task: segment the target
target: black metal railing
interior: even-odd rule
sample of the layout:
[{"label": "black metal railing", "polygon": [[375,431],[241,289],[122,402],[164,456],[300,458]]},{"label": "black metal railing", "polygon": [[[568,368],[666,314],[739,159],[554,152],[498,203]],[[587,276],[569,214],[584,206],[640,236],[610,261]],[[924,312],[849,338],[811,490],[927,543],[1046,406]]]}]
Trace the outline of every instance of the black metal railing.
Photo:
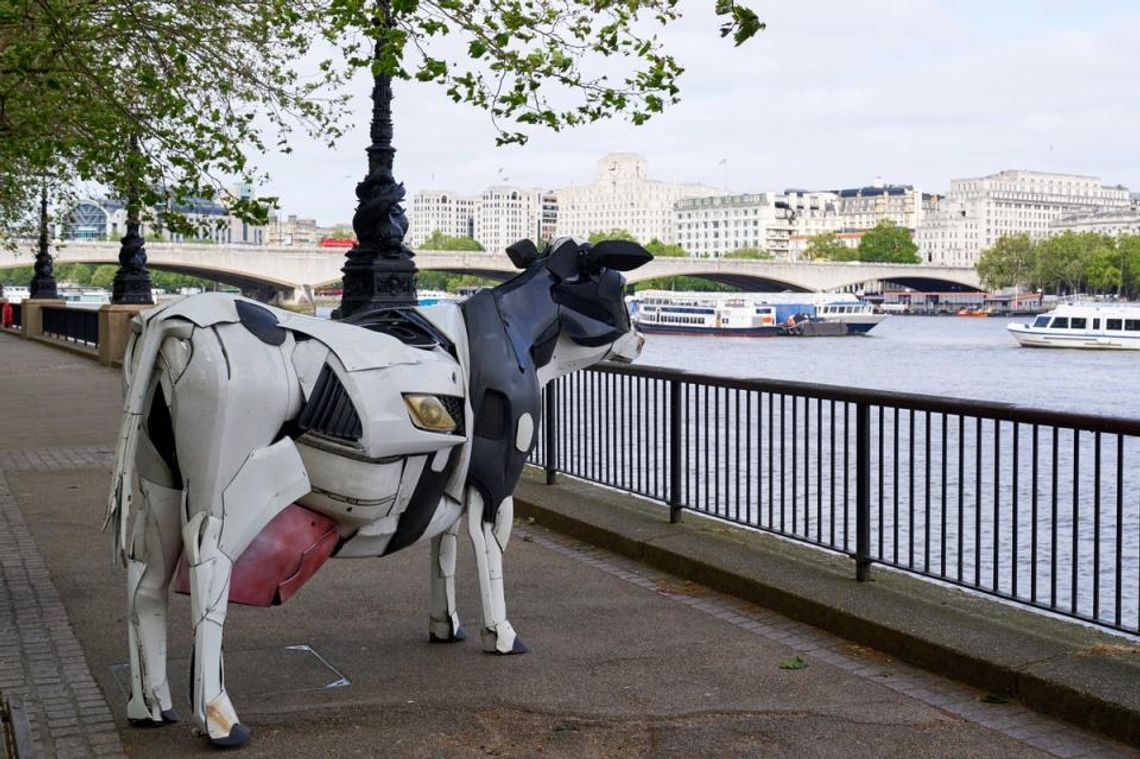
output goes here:
[{"label": "black metal railing", "polygon": [[734,379],[652,368],[613,365],[569,375],[548,386],[544,407],[545,432],[532,460],[547,469],[549,482],[556,471],[634,493],[668,505],[673,522],[689,509],[852,556],[858,579],[866,579],[873,564],[889,566],[1130,633],[1140,631],[1140,420],[1057,412],[1002,404],[779,381]]},{"label": "black metal railing", "polygon": [[97,347],[99,342],[98,309],[61,307],[44,307],[41,312],[42,318],[42,335],[69,342]]}]

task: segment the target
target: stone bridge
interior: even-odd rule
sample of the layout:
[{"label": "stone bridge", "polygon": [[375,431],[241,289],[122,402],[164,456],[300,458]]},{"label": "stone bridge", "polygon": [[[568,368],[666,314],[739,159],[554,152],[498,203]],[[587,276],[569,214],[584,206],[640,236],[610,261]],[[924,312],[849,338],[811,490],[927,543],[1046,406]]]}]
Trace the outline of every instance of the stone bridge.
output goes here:
[{"label": "stone bridge", "polygon": [[[678,258],[661,257],[627,276],[630,282],[681,275],[704,278],[750,291],[832,291],[853,290],[872,282],[885,282],[924,291],[979,290],[980,283],[974,268],[918,265],[728,259]],[[271,248],[235,245],[148,243],[147,250],[149,265],[153,269],[187,274],[222,282],[267,299],[276,296],[298,299],[307,298],[314,288],[337,284],[344,261],[344,250],[312,248]],[[479,275],[501,280],[509,278],[516,271],[504,253],[423,251],[416,251],[415,262],[419,269]],[[118,243],[70,241],[52,252],[58,262],[117,264]],[[0,269],[31,265],[33,258],[26,244],[16,251],[0,251]]]}]

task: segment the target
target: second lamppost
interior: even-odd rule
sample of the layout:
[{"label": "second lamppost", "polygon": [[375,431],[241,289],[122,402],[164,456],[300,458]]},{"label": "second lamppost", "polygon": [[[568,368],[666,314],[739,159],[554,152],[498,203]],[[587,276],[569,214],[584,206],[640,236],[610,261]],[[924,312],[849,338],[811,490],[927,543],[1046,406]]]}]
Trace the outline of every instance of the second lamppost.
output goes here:
[{"label": "second lamppost", "polygon": [[47,207],[48,203],[46,182],[41,190],[38,249],[35,257],[34,272],[29,288],[31,299],[58,299],[57,285],[54,275],[53,261],[49,249],[48,218]]},{"label": "second lamppost", "polygon": [[121,243],[119,258],[120,266],[113,279],[111,301],[115,304],[148,305],[153,303],[152,283],[146,265],[147,259],[144,239],[140,232],[141,205],[137,169],[133,160],[140,150],[137,137],[133,135],[129,139],[130,154],[127,160],[128,182],[126,231]]},{"label": "second lamppost", "polygon": [[[372,93],[373,107],[368,154],[368,176],[355,187],[358,203],[352,222],[357,244],[347,253],[343,273],[343,292],[340,306],[333,314],[333,318],[344,318],[360,312],[381,308],[416,305],[415,265],[412,259],[414,254],[402,241],[409,225],[401,204],[405,196],[403,185],[396,182],[393,173],[394,149],[392,145],[393,129],[391,109],[392,95],[392,76],[387,73],[374,74]],[[394,25],[389,0],[377,0],[378,21],[389,31]],[[376,42],[375,59],[379,61],[385,42],[381,40]]]}]

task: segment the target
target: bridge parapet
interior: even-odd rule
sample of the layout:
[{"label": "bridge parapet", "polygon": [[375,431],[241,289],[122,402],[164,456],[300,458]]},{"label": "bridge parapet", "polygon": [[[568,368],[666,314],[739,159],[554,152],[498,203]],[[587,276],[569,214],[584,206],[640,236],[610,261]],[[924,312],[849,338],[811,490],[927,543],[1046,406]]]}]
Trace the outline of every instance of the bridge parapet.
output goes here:
[{"label": "bridge parapet", "polygon": [[[980,289],[980,281],[974,268],[916,264],[877,264],[854,262],[816,262],[702,258],[660,257],[630,275],[631,283],[663,277],[690,276],[716,280],[746,289],[788,289],[802,291],[833,291],[873,281],[890,281],[926,289]],[[152,242],[147,245],[148,263],[156,269],[204,276],[240,286],[301,291],[338,282],[344,262],[343,249],[308,247],[272,247]],[[417,250],[415,260],[419,269],[481,274],[502,280],[517,272],[504,253]],[[69,241],[54,252],[57,261],[99,264],[117,264],[119,244],[110,242]],[[0,255],[0,268],[30,265],[30,256],[25,252]]]}]

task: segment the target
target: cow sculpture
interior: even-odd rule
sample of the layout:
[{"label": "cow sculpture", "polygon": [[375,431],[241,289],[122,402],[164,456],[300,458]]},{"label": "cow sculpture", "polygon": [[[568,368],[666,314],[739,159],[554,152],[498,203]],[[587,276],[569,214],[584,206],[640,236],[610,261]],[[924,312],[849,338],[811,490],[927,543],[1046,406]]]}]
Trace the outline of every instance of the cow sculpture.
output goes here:
[{"label": "cow sculpture", "polygon": [[[632,362],[643,341],[631,326],[623,299],[623,275],[652,258],[637,244],[611,240],[593,246],[566,238],[540,253],[528,240],[507,250],[521,274],[494,289],[477,293],[461,305],[375,311],[339,322],[303,317],[236,297],[206,293],[142,313],[124,361],[126,398],[107,519],[114,527],[116,550],[128,571],[130,677],[129,720],[138,726],[176,722],[166,675],[167,590],[181,558],[188,569],[194,638],[190,688],[195,726],[216,746],[240,746],[249,740],[224,688],[222,638],[235,561],[288,508],[333,524],[323,557],[382,556],[421,540],[432,540],[430,639],[439,643],[463,640],[453,589],[457,535],[464,520],[474,550],[482,604],[482,647],[488,653],[513,654],[527,651],[506,617],[501,557],[513,524],[512,492],[535,442],[542,387],[552,379],[608,358]],[[315,543],[300,553],[299,563],[314,563]],[[141,505],[131,508],[135,477]]]}]

